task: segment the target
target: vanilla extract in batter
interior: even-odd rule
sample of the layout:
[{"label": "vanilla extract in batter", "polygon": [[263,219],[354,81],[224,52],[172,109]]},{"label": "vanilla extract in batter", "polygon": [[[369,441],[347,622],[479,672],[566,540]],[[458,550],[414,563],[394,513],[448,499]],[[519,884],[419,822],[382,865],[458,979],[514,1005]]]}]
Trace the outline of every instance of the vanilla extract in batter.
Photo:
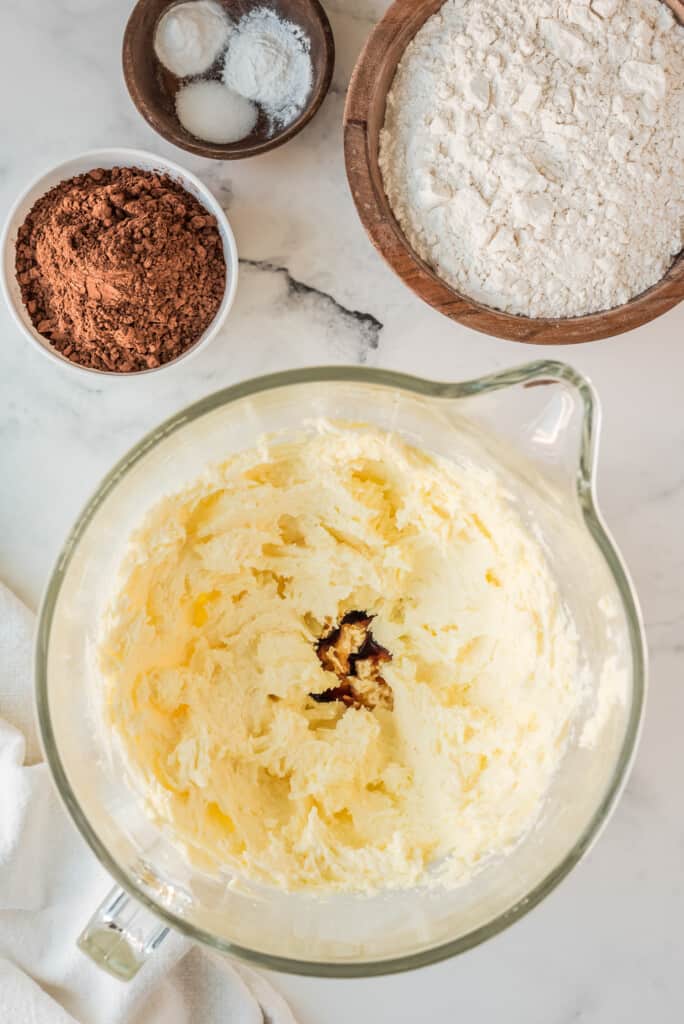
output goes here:
[{"label": "vanilla extract in batter", "polygon": [[133,534],[98,646],[105,722],[145,810],[197,865],[286,890],[361,891],[407,888],[435,878],[448,887],[467,881],[490,856],[508,851],[533,825],[561,759],[580,698],[578,638],[543,553],[491,471],[463,459],[457,463],[435,457],[371,426],[352,430],[326,422],[296,441],[276,436],[213,467],[151,508]]}]

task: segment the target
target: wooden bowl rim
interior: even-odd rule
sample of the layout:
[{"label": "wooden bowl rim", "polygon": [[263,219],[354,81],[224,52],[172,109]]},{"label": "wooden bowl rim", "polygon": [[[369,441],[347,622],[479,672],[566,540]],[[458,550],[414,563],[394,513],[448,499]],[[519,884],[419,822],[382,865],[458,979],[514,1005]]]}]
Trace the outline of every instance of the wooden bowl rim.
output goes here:
[{"label": "wooden bowl rim", "polygon": [[[377,77],[370,73],[395,36],[401,19],[409,16],[415,8],[415,0],[394,0],[368,38],[353,70],[344,110],[344,149],[347,178],[357,213],[372,243],[393,271],[422,299],[439,312],[482,333],[521,343],[552,344],[577,344],[611,337],[646,324],[684,300],[684,248],[679,252],[661,280],[619,307],[575,317],[536,318],[508,313],[480,303],[447,284],[411,247],[392,211],[387,196],[376,188],[372,171],[377,169],[377,161],[372,161],[368,120]],[[667,3],[680,22],[684,7],[676,0]],[[416,32],[443,4],[437,3],[416,27]],[[399,54],[392,70],[396,70],[410,38]]]},{"label": "wooden bowl rim", "polygon": [[[236,149],[238,143],[214,144],[172,135],[157,114],[156,105],[148,102],[139,83],[137,66],[133,56],[133,45],[145,9],[153,0],[138,0],[127,21],[122,44],[122,62],[124,79],[131,99],[141,115],[154,130],[168,142],[186,151],[206,158],[222,160],[244,159],[270,151],[286,143],[301,131],[313,118],[321,106],[330,88],[335,64],[335,47],[334,36],[330,22],[320,0],[303,0],[310,8],[312,18],[321,28],[323,39],[323,49],[318,59],[323,65],[323,74],[318,88],[313,91],[305,107],[294,121],[271,138]],[[174,5],[179,0],[167,0],[166,7]]]}]

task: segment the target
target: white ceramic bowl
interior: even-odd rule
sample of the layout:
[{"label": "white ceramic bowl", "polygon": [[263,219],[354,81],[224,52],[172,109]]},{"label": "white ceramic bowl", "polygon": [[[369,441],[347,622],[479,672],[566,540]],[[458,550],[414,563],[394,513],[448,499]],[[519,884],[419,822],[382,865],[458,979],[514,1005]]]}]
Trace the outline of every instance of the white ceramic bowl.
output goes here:
[{"label": "white ceramic bowl", "polygon": [[[0,280],[6,301],[15,321],[26,339],[36,348],[52,361],[82,374],[94,374],[120,378],[138,377],[144,374],[156,373],[180,363],[206,347],[222,326],[234,301],[238,277],[238,256],[234,236],[225,212],[211,192],[197,177],[173,162],[146,151],[122,148],[110,148],[89,151],[63,162],[39,176],[17,200],[11,209],[0,240],[2,259],[0,266]],[[107,371],[81,366],[62,355],[35,328],[23,303],[15,272],[15,245],[18,231],[35,202],[50,189],[63,181],[97,167],[110,168],[117,166],[133,166],[164,173],[176,180],[216,218],[223,245],[226,267],[226,284],[223,299],[214,319],[196,342],[178,357],[158,367],[134,372]]]}]

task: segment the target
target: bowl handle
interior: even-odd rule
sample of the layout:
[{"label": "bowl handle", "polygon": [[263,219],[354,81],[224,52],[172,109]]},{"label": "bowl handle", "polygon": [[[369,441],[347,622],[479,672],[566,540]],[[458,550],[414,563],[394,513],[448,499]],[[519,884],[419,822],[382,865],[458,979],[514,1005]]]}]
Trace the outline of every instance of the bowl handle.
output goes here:
[{"label": "bowl handle", "polygon": [[[557,485],[558,493],[573,494],[584,500],[593,501],[600,422],[600,407],[596,393],[588,380],[566,364],[557,361],[542,360],[474,380],[440,387],[437,397],[475,400],[470,406],[470,417],[486,428],[488,432],[542,470],[544,477]],[[454,408],[460,412],[460,400]]]},{"label": "bowl handle", "polygon": [[77,946],[101,968],[120,980],[129,981],[134,977],[147,959],[158,947],[170,930],[153,913],[130,897],[122,888],[114,887],[97,909],[77,940]]}]

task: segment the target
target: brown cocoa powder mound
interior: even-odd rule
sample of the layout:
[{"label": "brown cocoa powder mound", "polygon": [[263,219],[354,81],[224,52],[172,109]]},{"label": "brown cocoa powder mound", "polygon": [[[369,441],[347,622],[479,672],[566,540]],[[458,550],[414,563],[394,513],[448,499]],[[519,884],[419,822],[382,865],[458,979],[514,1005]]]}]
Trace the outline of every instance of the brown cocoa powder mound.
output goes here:
[{"label": "brown cocoa powder mound", "polygon": [[216,315],[224,294],[226,279],[225,257],[215,218],[189,193],[170,177],[134,168],[97,169],[62,182],[36,201],[19,231],[16,246],[16,273],[25,305],[37,330],[62,354],[82,366],[118,372],[145,370],[170,362],[195,343]]}]

